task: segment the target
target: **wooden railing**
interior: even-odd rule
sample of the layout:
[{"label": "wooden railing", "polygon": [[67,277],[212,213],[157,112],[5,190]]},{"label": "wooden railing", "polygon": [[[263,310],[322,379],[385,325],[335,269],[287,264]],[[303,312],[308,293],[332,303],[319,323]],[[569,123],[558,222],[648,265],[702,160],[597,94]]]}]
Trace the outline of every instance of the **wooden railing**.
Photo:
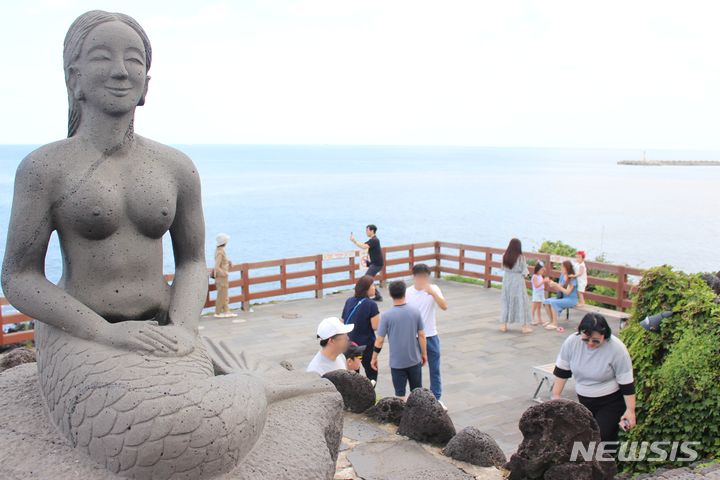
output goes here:
[{"label": "wooden railing", "polygon": [[4,325],[12,324],[19,325],[23,325],[33,321],[33,319],[23,314],[18,312],[10,314],[3,314],[3,306],[8,306],[10,305],[4,297],[0,297],[0,346],[18,343],[23,343],[34,339],[34,331],[31,329],[8,333],[4,333]]},{"label": "wooden railing", "polygon": [[[325,291],[352,286],[364,272],[358,260],[360,252],[352,251],[339,254],[315,255],[237,264],[230,267],[229,292],[230,305],[238,305],[247,311],[254,300],[279,298],[312,292],[316,298],[322,298]],[[387,247],[383,248],[386,263],[378,277],[384,284],[388,279],[410,277],[413,264],[428,263],[436,277],[449,274],[478,279],[487,288],[503,280],[500,274],[503,249],[445,242],[436,241]],[[614,296],[587,291],[584,298],[609,305],[623,312],[632,306],[631,294],[637,287],[637,281],[643,274],[643,270],[619,265],[587,261],[587,268],[591,271],[597,271],[613,278],[588,276],[588,286],[602,286],[614,289]],[[560,273],[557,258],[548,254],[526,253],[526,257],[530,262],[539,260],[544,262],[547,276],[557,279]],[[33,338],[33,330],[3,334],[0,327],[0,345],[24,342]],[[2,305],[8,305],[6,299],[0,297],[0,325],[16,324],[33,321],[21,313],[2,314]],[[205,308],[215,307],[214,281],[210,280]],[[169,283],[174,278],[171,273],[164,276]],[[635,281],[629,281],[629,277],[635,277]]]},{"label": "wooden railing", "polygon": [[[502,282],[502,276],[498,274],[502,268],[502,257],[504,249],[489,247],[482,247],[456,243],[438,242],[440,246],[439,260],[440,264],[435,270],[447,274],[454,274],[478,279],[483,281],[486,287],[491,287],[493,282]],[[620,311],[625,311],[633,305],[630,295],[637,290],[637,285],[645,270],[626,266],[590,261],[585,261],[586,267],[591,274],[597,272],[603,277],[588,275],[588,287],[595,286],[601,286],[613,289],[615,294],[611,296],[588,291],[584,295],[585,299],[608,305]],[[546,268],[546,275],[554,279],[558,279],[560,275],[560,262],[565,258],[543,253],[526,252],[524,255],[529,262],[542,261]],[[457,267],[444,265],[443,261],[455,263]],[[529,266],[528,273],[532,273],[533,267]],[[530,280],[526,284],[530,289]],[[453,249],[453,253],[446,252]]]}]

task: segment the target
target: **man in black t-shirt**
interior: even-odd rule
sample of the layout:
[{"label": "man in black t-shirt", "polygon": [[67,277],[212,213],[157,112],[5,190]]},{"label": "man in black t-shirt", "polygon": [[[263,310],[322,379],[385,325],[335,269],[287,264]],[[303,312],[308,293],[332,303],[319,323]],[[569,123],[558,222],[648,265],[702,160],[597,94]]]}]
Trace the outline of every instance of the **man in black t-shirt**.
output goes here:
[{"label": "man in black t-shirt", "polygon": [[[374,277],[379,273],[380,273],[384,265],[384,259],[382,250],[379,239],[376,237],[377,227],[373,224],[371,224],[366,226],[366,233],[369,239],[364,243],[360,243],[351,232],[350,239],[357,247],[367,251],[369,259],[369,263],[368,268],[365,274]],[[382,301],[382,297],[379,288],[376,288],[376,295],[374,298],[375,301]]]}]

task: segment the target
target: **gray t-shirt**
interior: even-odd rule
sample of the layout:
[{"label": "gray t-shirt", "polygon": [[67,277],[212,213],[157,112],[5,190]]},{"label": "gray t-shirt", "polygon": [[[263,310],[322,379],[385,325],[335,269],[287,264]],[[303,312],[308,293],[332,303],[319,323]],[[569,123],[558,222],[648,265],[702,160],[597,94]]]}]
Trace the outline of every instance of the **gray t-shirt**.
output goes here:
[{"label": "gray t-shirt", "polygon": [[590,349],[581,339],[580,335],[572,334],[564,341],[556,361],[556,366],[561,369],[571,371],[576,383],[576,394],[586,397],[599,397],[611,394],[619,390],[619,384],[625,385],[633,382],[633,370],[630,355],[622,341],[613,335],[598,348]]},{"label": "gray t-shirt", "polygon": [[390,344],[389,362],[391,368],[400,369],[411,367],[421,363],[421,352],[417,336],[418,332],[424,330],[423,320],[419,310],[411,306],[405,305],[395,306],[386,312],[381,313],[377,336],[386,337]]}]

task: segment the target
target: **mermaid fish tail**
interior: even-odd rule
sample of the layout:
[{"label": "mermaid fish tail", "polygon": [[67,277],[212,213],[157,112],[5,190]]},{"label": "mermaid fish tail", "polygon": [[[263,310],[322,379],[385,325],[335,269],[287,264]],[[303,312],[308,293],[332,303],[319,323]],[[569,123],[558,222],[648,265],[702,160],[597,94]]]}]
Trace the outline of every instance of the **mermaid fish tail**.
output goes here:
[{"label": "mermaid fish tail", "polygon": [[37,322],[36,331],[40,388],[55,427],[77,448],[84,450],[88,455],[111,471],[126,477],[140,479],[197,479],[208,478],[232,470],[249,452],[258,440],[265,424],[267,412],[266,385],[251,371],[237,371],[228,375],[215,375],[213,363],[200,339],[192,353],[183,357],[158,357],[130,352],[73,337],[53,327]]},{"label": "mermaid fish tail", "polygon": [[298,396],[315,394],[322,392],[338,392],[332,383],[313,374],[308,375],[289,372],[283,368],[264,362],[250,359],[244,352],[237,352],[224,341],[215,341],[207,337],[201,337],[211,358],[216,374],[247,374],[247,372],[262,373],[264,378],[269,379],[264,384],[265,394],[268,404],[274,403]]}]

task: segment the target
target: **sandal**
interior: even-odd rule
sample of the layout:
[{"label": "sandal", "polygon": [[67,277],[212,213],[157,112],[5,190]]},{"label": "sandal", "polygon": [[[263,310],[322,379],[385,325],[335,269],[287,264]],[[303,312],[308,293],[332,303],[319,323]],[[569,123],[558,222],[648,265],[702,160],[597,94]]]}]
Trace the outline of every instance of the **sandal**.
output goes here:
[{"label": "sandal", "polygon": [[505,333],[509,330],[508,329],[507,325],[503,325],[502,327],[501,325],[500,331],[504,333]]},{"label": "sandal", "polygon": [[533,332],[533,329],[529,327],[525,327],[522,329],[522,333],[525,334],[529,334]]},{"label": "sandal", "polygon": [[566,330],[561,326],[558,326],[557,329],[556,329],[558,333],[562,333]]},{"label": "sandal", "polygon": [[547,324],[546,324],[544,328],[548,330],[555,330],[562,327],[558,327],[553,325],[549,323]]}]

